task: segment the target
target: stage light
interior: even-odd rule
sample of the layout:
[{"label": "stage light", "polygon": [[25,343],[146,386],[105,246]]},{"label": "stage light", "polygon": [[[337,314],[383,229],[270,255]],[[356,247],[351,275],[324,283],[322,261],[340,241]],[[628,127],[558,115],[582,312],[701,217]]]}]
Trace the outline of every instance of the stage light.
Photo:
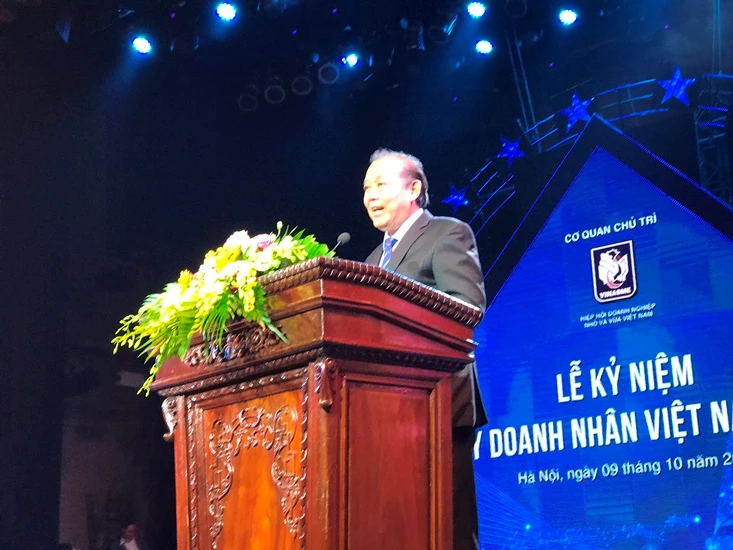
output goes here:
[{"label": "stage light", "polygon": [[480,54],[485,55],[489,54],[493,50],[493,46],[490,41],[486,40],[481,40],[476,43],[475,47],[476,51]]},{"label": "stage light", "polygon": [[237,12],[236,8],[232,4],[226,3],[221,3],[217,5],[216,10],[217,15],[224,21],[229,21],[233,20],[236,16]]},{"label": "stage light", "polygon": [[252,113],[258,110],[259,104],[259,89],[253,84],[249,84],[238,98],[237,102],[239,110],[244,113]]},{"label": "stage light", "polygon": [[141,54],[146,54],[150,53],[152,49],[152,45],[150,41],[146,37],[142,36],[138,36],[133,39],[132,44],[133,49],[137,52]]},{"label": "stage light", "polygon": [[325,85],[331,85],[338,81],[340,77],[340,71],[339,67],[336,63],[330,62],[326,62],[319,67],[318,72],[318,78],[319,82]]},{"label": "stage light", "polygon": [[346,65],[351,68],[355,67],[358,63],[359,59],[358,55],[354,53],[351,53],[342,58],[342,62]]},{"label": "stage light", "polygon": [[263,95],[266,102],[272,105],[278,105],[284,102],[286,98],[286,91],[282,81],[280,78],[275,77],[270,79],[264,90]]},{"label": "stage light", "polygon": [[483,3],[479,2],[471,2],[467,7],[467,11],[472,18],[479,18],[483,16],[486,11],[486,7]]},{"label": "stage light", "polygon": [[567,26],[571,25],[575,23],[578,17],[576,12],[572,10],[566,9],[560,12],[558,17],[561,23]]},{"label": "stage light", "polygon": [[307,75],[297,75],[291,82],[291,90],[294,95],[301,96],[305,96],[311,93],[314,87],[312,79]]}]

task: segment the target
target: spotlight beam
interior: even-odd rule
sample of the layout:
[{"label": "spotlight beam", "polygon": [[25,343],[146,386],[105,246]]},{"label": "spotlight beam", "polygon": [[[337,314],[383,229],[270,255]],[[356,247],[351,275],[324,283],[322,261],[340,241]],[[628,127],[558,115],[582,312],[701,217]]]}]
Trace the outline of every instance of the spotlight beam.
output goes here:
[{"label": "spotlight beam", "polygon": [[216,10],[217,15],[224,21],[232,21],[236,17],[237,13],[235,6],[229,3],[221,3],[217,5]]},{"label": "spotlight beam", "polygon": [[568,26],[574,24],[577,20],[578,16],[576,12],[572,10],[568,9],[564,9],[559,13],[558,18],[563,25]]},{"label": "spotlight beam", "polygon": [[487,40],[480,40],[476,43],[475,48],[478,53],[482,55],[486,55],[492,52],[493,46],[491,42]]},{"label": "spotlight beam", "polygon": [[143,36],[138,36],[133,39],[132,44],[133,49],[137,52],[141,54],[145,55],[149,54],[152,50],[152,45],[149,39]]},{"label": "spotlight beam", "polygon": [[486,7],[484,3],[478,2],[470,2],[467,7],[467,11],[470,16],[475,19],[482,17],[486,11]]}]

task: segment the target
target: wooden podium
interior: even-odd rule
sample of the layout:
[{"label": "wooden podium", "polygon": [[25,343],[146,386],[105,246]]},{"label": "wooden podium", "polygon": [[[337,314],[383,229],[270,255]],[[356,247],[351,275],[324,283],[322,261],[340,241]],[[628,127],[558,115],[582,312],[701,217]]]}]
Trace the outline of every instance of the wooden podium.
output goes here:
[{"label": "wooden podium", "polygon": [[317,258],[262,277],[274,321],[289,340],[285,344],[270,331],[247,323],[232,324],[223,345],[206,353],[200,340],[194,341],[184,360],[172,359],[164,364],[153,387],[164,397],[163,412],[175,450],[178,550],[448,550],[452,549],[451,374],[472,360],[473,329],[480,319],[479,310],[425,286],[373,266],[345,260]]}]

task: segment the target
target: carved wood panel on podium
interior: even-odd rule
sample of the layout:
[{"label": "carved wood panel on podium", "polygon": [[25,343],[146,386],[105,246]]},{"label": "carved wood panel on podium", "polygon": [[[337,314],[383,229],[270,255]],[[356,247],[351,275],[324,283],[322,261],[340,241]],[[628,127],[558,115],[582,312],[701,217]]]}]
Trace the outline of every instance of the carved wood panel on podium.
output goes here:
[{"label": "carved wood panel on podium", "polygon": [[162,410],[170,431],[165,437],[175,444],[178,550],[214,549],[301,550],[450,550],[452,538],[451,467],[451,374],[470,361],[473,348],[472,333],[481,316],[477,309],[424,286],[375,267],[345,260],[318,258],[262,278],[274,321],[287,337],[287,344],[263,328],[242,323],[232,325],[221,348],[204,349],[200,341],[194,343],[183,360],[169,360],[163,367],[153,388],[165,397]]}]

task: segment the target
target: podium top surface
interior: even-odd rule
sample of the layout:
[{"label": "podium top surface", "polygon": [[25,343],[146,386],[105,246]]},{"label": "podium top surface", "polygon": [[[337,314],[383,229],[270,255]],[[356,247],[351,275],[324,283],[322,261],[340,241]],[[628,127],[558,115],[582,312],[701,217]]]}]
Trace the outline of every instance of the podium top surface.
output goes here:
[{"label": "podium top surface", "polygon": [[269,296],[306,283],[318,280],[334,280],[378,288],[475,329],[482,317],[481,309],[452,297],[445,293],[394,272],[376,266],[355,261],[336,258],[318,257],[277,271],[261,277],[260,281]]}]

